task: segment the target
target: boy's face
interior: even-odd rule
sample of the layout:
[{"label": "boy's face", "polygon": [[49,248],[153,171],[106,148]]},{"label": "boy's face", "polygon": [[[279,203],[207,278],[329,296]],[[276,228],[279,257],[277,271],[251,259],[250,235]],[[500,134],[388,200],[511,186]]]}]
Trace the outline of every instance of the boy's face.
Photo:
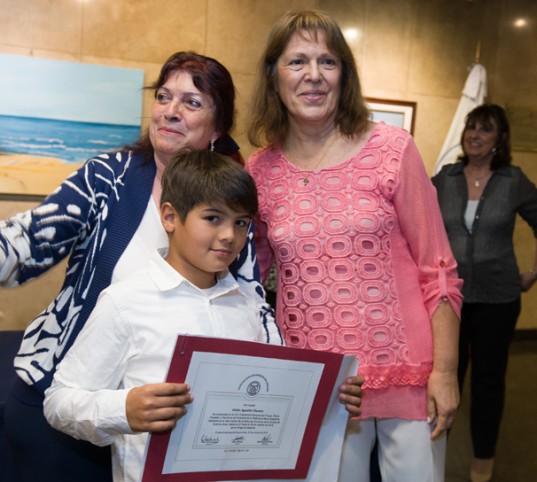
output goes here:
[{"label": "boy's face", "polygon": [[213,286],[216,280],[215,274],[224,270],[235,260],[245,244],[248,227],[251,218],[246,212],[237,212],[226,206],[211,206],[203,204],[194,207],[188,214],[184,223],[168,201],[161,206],[161,219],[169,238],[169,253],[167,259],[168,263],[193,284],[203,289]]}]

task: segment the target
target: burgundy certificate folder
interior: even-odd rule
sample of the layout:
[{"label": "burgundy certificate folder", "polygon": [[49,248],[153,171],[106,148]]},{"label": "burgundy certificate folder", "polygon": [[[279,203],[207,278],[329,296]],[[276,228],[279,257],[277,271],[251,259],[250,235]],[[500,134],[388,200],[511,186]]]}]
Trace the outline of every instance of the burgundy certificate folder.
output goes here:
[{"label": "burgundy certificate folder", "polygon": [[194,399],[186,416],[180,419],[172,432],[151,435],[148,444],[142,482],[201,482],[264,479],[306,479],[322,422],[342,365],[344,355],[325,352],[226,339],[180,335],[177,341],[166,382],[189,383]]}]

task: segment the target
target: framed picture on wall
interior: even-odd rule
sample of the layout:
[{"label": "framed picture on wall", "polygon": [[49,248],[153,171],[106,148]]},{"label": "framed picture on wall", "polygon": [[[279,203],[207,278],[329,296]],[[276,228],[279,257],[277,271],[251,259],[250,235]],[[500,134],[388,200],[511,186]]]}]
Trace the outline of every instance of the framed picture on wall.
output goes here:
[{"label": "framed picture on wall", "polygon": [[373,121],[378,122],[383,121],[387,124],[396,126],[407,130],[410,134],[414,134],[414,125],[416,110],[416,102],[389,100],[374,98],[365,98],[366,102],[373,115]]},{"label": "framed picture on wall", "polygon": [[0,54],[0,169],[0,199],[17,199],[48,194],[85,161],[102,153],[110,152],[135,141],[140,137],[144,70],[5,54]]}]

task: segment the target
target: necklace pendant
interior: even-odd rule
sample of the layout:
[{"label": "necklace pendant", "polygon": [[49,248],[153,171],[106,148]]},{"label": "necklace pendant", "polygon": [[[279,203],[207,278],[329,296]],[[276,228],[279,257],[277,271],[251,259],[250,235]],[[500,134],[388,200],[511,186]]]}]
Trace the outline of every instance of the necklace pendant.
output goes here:
[{"label": "necklace pendant", "polygon": [[474,182],[474,186],[477,188],[481,187],[480,186],[480,184],[479,180],[475,180]]},{"label": "necklace pendant", "polygon": [[307,186],[309,183],[309,179],[306,177],[304,177],[303,180],[304,186]]}]

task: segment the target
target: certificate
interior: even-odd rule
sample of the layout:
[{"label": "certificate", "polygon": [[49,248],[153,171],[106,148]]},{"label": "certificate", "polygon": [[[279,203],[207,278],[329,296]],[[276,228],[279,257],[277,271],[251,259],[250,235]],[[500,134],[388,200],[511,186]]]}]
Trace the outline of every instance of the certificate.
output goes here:
[{"label": "certificate", "polygon": [[192,336],[179,336],[166,381],[189,383],[195,401],[188,406],[187,413],[170,433],[150,435],[142,481],[188,482],[275,479],[305,479],[308,475],[321,427],[329,405],[337,395],[337,388],[345,376],[356,373],[356,366],[351,366],[355,358],[331,353],[283,347],[250,342]]}]

